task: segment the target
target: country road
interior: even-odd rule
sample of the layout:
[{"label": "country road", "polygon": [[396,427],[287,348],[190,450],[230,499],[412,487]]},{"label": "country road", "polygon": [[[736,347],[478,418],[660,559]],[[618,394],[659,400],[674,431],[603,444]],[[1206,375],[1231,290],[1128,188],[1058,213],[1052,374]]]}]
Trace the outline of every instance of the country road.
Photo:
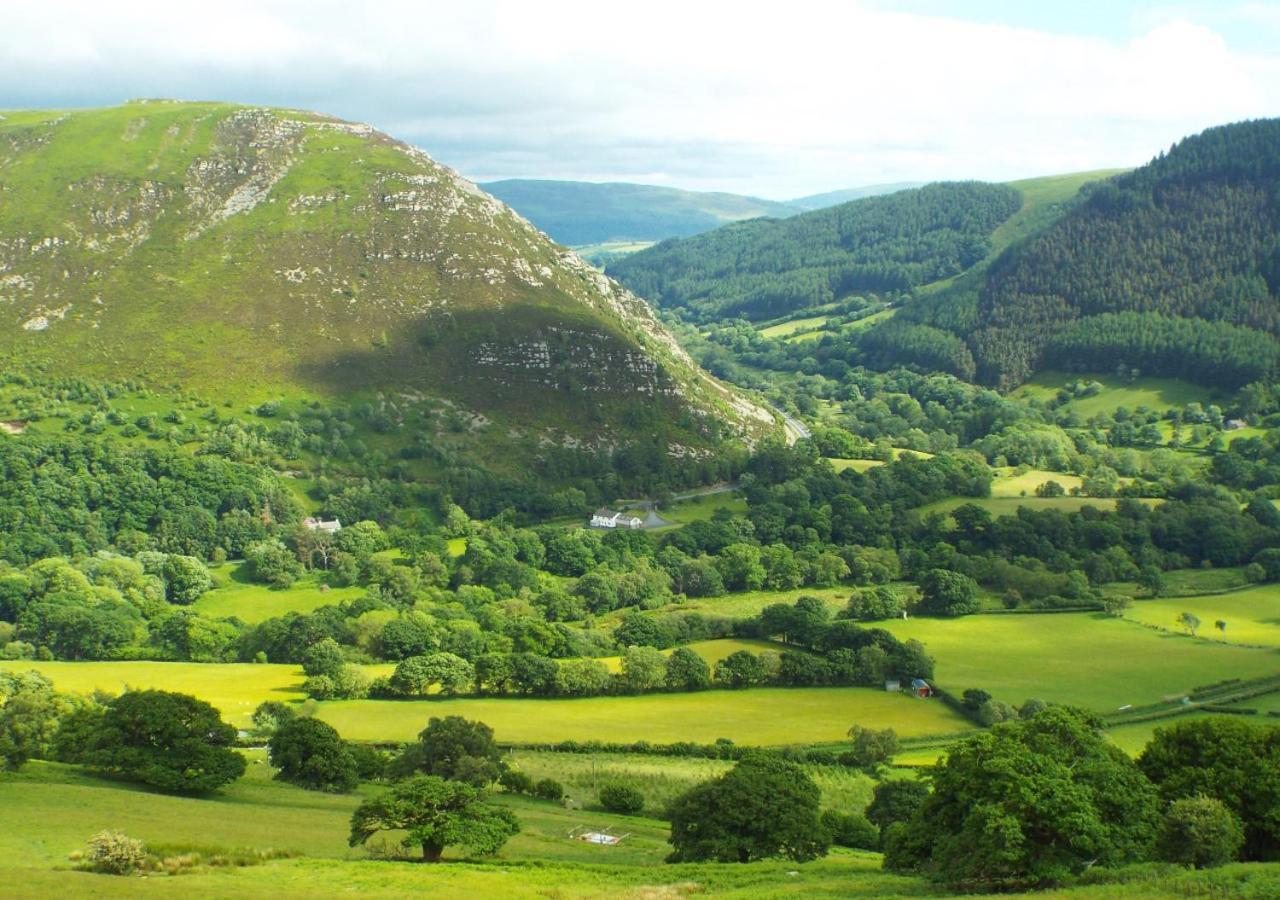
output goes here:
[{"label": "country road", "polygon": [[788,413],[775,406],[771,407],[783,418],[787,444],[790,445],[801,439],[806,439],[811,437],[811,433],[806,425]]}]

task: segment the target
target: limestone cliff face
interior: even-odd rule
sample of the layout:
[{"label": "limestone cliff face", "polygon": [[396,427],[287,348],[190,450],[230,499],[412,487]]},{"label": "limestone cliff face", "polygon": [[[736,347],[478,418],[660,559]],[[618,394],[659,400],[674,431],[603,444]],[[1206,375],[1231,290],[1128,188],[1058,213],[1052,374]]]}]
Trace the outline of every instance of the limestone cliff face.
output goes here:
[{"label": "limestone cliff face", "polygon": [[298,389],[311,392],[400,389],[424,392],[529,426],[583,424],[604,434],[625,432],[629,407],[658,405],[683,444],[733,433],[752,438],[776,427],[769,412],[703,374],[659,323],[646,304],[553,242],[511,210],[426,154],[363,125],[298,111],[150,100],[109,109],[63,113],[9,112],[0,117],[0,349],[17,361],[103,377],[138,377],[243,395]]}]

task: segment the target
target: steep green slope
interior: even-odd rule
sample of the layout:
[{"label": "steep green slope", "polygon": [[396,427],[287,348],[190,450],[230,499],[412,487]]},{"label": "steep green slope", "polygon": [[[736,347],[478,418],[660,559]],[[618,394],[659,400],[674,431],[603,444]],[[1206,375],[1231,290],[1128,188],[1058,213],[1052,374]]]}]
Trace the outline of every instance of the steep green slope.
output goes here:
[{"label": "steep green slope", "polygon": [[51,372],[180,384],[220,398],[250,399],[289,393],[324,396],[376,390],[443,399],[488,421],[606,446],[631,434],[659,435],[683,446],[709,446],[724,432],[770,428],[768,415],[699,371],[640,301],[552,243],[503,205],[418,150],[364,126],[305,112],[217,104],[153,101],[79,112],[8,112],[0,120],[0,354],[13,365],[42,367]]},{"label": "steep green slope", "polygon": [[765,216],[783,217],[799,213],[804,207],[728,193],[689,191],[665,187],[635,184],[513,179],[482,184],[485,190],[502,200],[562,244],[577,246],[624,241],[654,241],[697,234],[730,222]]},{"label": "steep green slope", "polygon": [[983,381],[1007,386],[1018,383],[1041,365],[1132,366],[1154,374],[1197,377],[1232,386],[1269,374],[1279,358],[1273,337],[1280,327],[1280,119],[1221,126],[1184,140],[1140,169],[1085,190],[1078,204],[1051,227],[1009,250],[991,265],[980,290],[973,324],[948,323],[967,338]]},{"label": "steep green slope", "polygon": [[682,309],[697,321],[714,321],[733,315],[762,320],[862,292],[881,294],[900,293],[959,273],[987,255],[991,233],[1021,207],[1019,192],[1006,186],[967,182],[934,184],[915,190],[861,200],[783,220],[764,219],[737,224],[681,241],[668,241],[609,265],[609,273],[636,292],[662,306]]}]

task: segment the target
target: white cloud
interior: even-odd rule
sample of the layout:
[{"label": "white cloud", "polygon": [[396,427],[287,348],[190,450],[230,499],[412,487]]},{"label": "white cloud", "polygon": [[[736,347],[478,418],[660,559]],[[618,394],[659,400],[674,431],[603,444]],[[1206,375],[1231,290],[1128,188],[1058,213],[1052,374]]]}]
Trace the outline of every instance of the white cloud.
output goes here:
[{"label": "white cloud", "polygon": [[[700,3],[655,0],[642,6],[568,0],[552,3],[471,0],[467,3],[225,2],[216,7],[168,2],[76,3],[48,0],[0,9],[0,105],[90,105],[139,96],[209,97],[315,108],[374,123],[478,178],[521,176],[637,180],[782,197],[874,181],[972,177],[995,179],[1141,163],[1179,137],[1215,123],[1280,113],[1280,53],[1241,52],[1187,10],[1165,11],[1128,43],[872,9],[842,2]],[[1269,6],[1246,4],[1238,16],[1268,23]]]}]

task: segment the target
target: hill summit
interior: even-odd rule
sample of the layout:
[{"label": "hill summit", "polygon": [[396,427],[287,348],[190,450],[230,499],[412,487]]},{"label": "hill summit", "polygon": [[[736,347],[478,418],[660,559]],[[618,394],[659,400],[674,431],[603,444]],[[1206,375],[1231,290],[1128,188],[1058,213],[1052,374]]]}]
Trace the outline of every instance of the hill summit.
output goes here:
[{"label": "hill summit", "polygon": [[659,434],[678,444],[708,444],[729,433],[759,433],[774,427],[771,415],[698,370],[642,302],[551,241],[514,212],[420,150],[363,125],[307,112],[210,103],[140,101],[98,110],[5,112],[0,120],[0,353],[13,362],[63,373],[187,386],[238,400],[292,393],[320,396],[386,390],[436,397],[512,426],[609,442],[625,440],[627,433]]}]

